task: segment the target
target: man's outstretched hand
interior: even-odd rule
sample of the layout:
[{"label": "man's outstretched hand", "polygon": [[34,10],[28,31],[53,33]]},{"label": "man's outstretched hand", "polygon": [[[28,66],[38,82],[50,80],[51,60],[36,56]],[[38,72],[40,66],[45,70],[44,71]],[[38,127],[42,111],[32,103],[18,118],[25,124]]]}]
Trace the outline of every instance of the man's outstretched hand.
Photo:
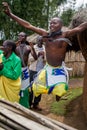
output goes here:
[{"label": "man's outstretched hand", "polygon": [[4,8],[4,12],[8,15],[12,14],[11,13],[10,7],[9,6],[7,2],[2,2],[3,8]]}]

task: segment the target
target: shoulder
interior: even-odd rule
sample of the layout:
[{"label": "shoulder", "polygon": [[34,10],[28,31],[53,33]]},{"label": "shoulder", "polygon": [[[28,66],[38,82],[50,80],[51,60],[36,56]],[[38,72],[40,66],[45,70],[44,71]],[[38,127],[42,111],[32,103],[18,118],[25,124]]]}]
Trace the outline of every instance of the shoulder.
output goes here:
[{"label": "shoulder", "polygon": [[21,62],[20,56],[19,58],[16,54],[17,53],[13,53],[14,61],[17,62],[15,61],[19,62],[17,61]]},{"label": "shoulder", "polygon": [[70,30],[66,30],[68,31],[63,31],[62,34],[63,39],[64,38],[68,37],[70,32],[72,31]]},{"label": "shoulder", "polygon": [[70,37],[79,33],[79,27],[75,27],[75,28],[67,30],[68,31],[63,32],[62,36],[63,34],[63,37],[67,38],[71,38]]},{"label": "shoulder", "polygon": [[25,50],[26,52],[30,53],[31,51],[31,47],[28,45],[26,45]]}]

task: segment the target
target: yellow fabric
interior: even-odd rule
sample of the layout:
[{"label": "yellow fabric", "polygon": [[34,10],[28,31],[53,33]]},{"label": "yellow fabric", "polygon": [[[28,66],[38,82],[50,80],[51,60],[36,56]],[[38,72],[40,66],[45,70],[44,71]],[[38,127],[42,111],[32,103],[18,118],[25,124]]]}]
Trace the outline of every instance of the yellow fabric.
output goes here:
[{"label": "yellow fabric", "polygon": [[41,72],[38,76],[38,80],[37,78],[34,84],[33,82],[33,90],[34,94],[36,97],[39,96],[39,95],[44,93],[44,94],[48,93],[48,89],[46,87],[46,71],[45,70],[41,71]]},{"label": "yellow fabric", "polygon": [[46,85],[46,70],[42,70],[38,76],[38,80],[44,84]]},{"label": "yellow fabric", "polygon": [[[49,90],[49,88],[52,86],[47,87],[49,86],[46,86],[46,79],[47,81],[46,76],[46,70],[42,70],[41,72],[37,77],[34,83],[33,84],[33,90],[34,94],[36,97],[40,95],[41,94],[47,94]],[[62,83],[55,85],[52,91],[53,96],[54,95],[57,95],[61,97],[62,96],[67,92],[66,88],[66,84],[65,83]]]},{"label": "yellow fabric", "polygon": [[3,54],[0,54],[0,63],[2,63],[2,58]]},{"label": "yellow fabric", "polygon": [[0,76],[0,98],[3,98],[12,102],[19,102],[19,95],[21,84],[21,79],[19,78],[16,80],[12,80],[3,76]]},{"label": "yellow fabric", "polygon": [[41,94],[47,94],[48,92],[48,90],[45,86],[38,84],[38,89],[36,84],[33,84],[33,90],[34,94],[36,97],[40,95]]},{"label": "yellow fabric", "polygon": [[62,96],[67,92],[65,89],[65,84],[59,84],[55,86],[52,92],[53,95],[57,95],[61,97]]},{"label": "yellow fabric", "polygon": [[[47,87],[40,84],[38,84],[38,89],[36,84],[33,84],[33,88],[34,94],[36,97],[40,95],[41,94],[47,94],[49,89],[50,88],[45,88]],[[66,90],[65,89],[65,84],[60,84],[56,85],[53,89],[52,93],[53,95],[57,95],[61,97],[62,96],[68,91]]]}]

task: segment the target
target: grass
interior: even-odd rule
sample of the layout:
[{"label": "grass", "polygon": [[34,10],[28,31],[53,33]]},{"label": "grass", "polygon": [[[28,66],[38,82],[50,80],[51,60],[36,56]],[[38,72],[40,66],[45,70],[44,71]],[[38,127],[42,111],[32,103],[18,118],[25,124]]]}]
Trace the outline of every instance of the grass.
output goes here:
[{"label": "grass", "polygon": [[65,96],[63,96],[59,102],[56,102],[56,101],[52,103],[50,111],[55,114],[58,115],[64,116],[65,115],[67,111],[67,107],[66,106],[72,101],[78,97],[82,94],[82,88],[71,88],[67,93]]}]

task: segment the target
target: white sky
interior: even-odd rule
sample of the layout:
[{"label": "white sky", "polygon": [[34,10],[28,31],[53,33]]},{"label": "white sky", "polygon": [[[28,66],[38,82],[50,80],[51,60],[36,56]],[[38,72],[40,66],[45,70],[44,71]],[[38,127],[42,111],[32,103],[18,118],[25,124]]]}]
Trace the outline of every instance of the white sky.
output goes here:
[{"label": "white sky", "polygon": [[83,3],[83,5],[87,4],[87,0],[76,0],[76,7],[80,7]]},{"label": "white sky", "polygon": [[[87,1],[87,0],[76,0],[75,8],[77,8],[77,9],[83,5],[83,7],[86,7]],[[70,2],[72,2],[72,0],[68,0],[67,4],[65,5],[67,8],[70,7]]]}]

